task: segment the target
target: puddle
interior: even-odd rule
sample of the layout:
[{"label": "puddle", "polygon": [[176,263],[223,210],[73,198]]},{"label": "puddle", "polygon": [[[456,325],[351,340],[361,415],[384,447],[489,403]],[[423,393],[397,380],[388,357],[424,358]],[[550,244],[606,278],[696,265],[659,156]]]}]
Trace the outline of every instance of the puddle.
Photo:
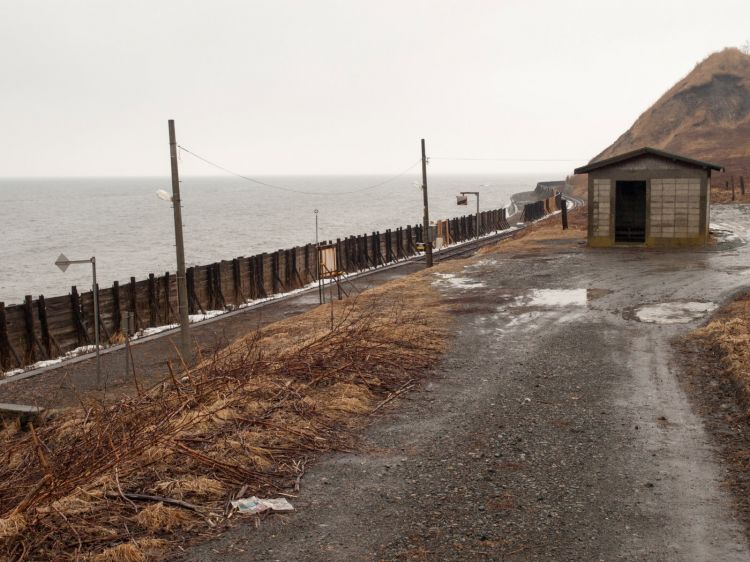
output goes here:
[{"label": "puddle", "polygon": [[745,225],[732,223],[720,223],[710,223],[709,229],[711,234],[716,238],[717,244],[724,244],[732,246],[741,245],[745,244],[750,236],[750,232]]},{"label": "puddle", "polygon": [[440,285],[444,286],[447,285],[453,288],[465,290],[470,289],[482,288],[486,286],[484,283],[472,279],[456,276],[458,275],[447,273],[435,273],[434,275],[440,278],[432,283],[434,285]]},{"label": "puddle", "polygon": [[587,289],[574,289],[570,290],[562,289],[535,289],[530,292],[528,299],[524,304],[528,306],[584,306],[587,302]]},{"label": "puddle", "polygon": [[635,310],[635,316],[639,321],[647,323],[666,324],[670,324],[687,323],[701,318],[710,312],[716,309],[717,305],[711,302],[670,302],[657,304],[641,306]]}]

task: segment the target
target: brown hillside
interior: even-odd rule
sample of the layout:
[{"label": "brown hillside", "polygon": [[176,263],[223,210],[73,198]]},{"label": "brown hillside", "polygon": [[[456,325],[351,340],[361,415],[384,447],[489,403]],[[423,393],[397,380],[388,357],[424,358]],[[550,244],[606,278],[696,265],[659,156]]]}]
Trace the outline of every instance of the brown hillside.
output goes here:
[{"label": "brown hillside", "polygon": [[716,176],[716,181],[724,181],[729,175],[750,177],[750,56],[733,47],[713,54],[697,65],[693,71],[675,85],[637,119],[632,127],[593,160],[598,160],[645,146],[658,148],[723,165],[726,169],[726,176]]}]

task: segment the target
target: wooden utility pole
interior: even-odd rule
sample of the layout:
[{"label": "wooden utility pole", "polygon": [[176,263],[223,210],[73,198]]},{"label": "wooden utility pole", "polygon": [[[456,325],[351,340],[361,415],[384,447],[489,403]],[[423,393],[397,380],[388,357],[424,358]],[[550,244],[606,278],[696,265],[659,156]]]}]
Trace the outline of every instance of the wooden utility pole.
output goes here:
[{"label": "wooden utility pole", "polygon": [[172,199],[174,214],[176,249],[177,271],[178,305],[180,325],[180,335],[181,351],[185,364],[191,364],[192,358],[189,330],[189,314],[184,249],[183,230],[181,214],[180,184],[178,171],[177,148],[174,120],[168,120],[171,167],[172,189]]},{"label": "wooden utility pole", "polygon": [[731,176],[731,180],[732,196],[732,201],[735,201],[736,199],[735,187],[734,176]]},{"label": "wooden utility pole", "polygon": [[423,240],[426,256],[426,267],[433,267],[433,259],[431,242],[430,238],[429,221],[428,196],[427,177],[427,173],[426,169],[427,165],[427,161],[425,147],[425,140],[421,138],[422,170],[422,183],[424,212],[423,219]]},{"label": "wooden utility pole", "polygon": [[562,225],[562,229],[564,230],[568,229],[567,201],[561,194],[560,196]]}]

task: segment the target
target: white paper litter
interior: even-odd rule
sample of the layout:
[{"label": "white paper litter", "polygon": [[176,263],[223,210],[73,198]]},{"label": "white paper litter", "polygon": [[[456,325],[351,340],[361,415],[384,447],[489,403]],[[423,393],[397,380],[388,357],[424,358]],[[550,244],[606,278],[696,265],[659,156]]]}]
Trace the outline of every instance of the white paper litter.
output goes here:
[{"label": "white paper litter", "polygon": [[241,513],[257,514],[269,510],[283,512],[294,511],[293,507],[285,498],[261,499],[254,496],[231,501],[231,505]]}]

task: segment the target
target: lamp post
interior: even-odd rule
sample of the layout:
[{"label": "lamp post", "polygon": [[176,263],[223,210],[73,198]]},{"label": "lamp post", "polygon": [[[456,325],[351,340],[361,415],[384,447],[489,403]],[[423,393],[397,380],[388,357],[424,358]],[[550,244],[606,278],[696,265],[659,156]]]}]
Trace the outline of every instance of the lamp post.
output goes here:
[{"label": "lamp post", "polygon": [[55,262],[55,264],[64,273],[70,265],[90,263],[92,267],[92,287],[94,316],[95,336],[96,358],[96,381],[97,389],[101,389],[101,373],[100,350],[99,308],[98,301],[98,290],[96,276],[96,258],[92,257],[88,259],[80,260],[69,260],[62,252]]},{"label": "lamp post", "polygon": [[463,199],[457,198],[457,205],[467,205],[466,195],[476,195],[476,237],[479,238],[481,226],[480,222],[479,203],[479,191],[462,191],[460,193]]}]

